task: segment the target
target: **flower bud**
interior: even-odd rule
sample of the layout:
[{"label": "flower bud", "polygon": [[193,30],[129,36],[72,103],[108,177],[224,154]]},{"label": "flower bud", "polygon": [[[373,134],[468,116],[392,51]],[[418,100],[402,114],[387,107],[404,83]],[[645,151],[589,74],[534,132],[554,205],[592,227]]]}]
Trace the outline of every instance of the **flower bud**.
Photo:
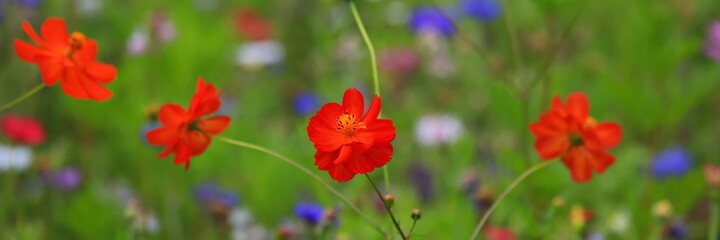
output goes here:
[{"label": "flower bud", "polygon": [[557,196],[552,199],[552,206],[558,208],[564,206],[565,202],[564,198]]},{"label": "flower bud", "polygon": [[413,209],[411,213],[411,217],[412,219],[417,221],[418,220],[421,218],[421,211],[418,209]]},{"label": "flower bud", "polygon": [[390,194],[386,194],[383,199],[383,200],[388,207],[392,207],[394,203],[394,196]]}]

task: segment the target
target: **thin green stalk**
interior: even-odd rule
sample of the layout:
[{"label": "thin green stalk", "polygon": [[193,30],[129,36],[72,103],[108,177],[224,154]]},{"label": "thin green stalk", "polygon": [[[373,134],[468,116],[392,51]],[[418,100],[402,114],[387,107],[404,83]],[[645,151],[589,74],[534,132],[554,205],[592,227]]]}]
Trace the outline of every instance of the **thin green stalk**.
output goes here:
[{"label": "thin green stalk", "polygon": [[719,226],[720,228],[720,191],[716,191],[711,198],[711,208],[712,208],[709,221],[708,240],[716,240],[720,235]]},{"label": "thin green stalk", "polygon": [[418,220],[417,219],[413,219],[413,223],[411,228],[408,233],[408,238],[409,240],[412,236],[412,234],[415,228],[416,224]]},{"label": "thin green stalk", "polygon": [[503,14],[505,19],[506,24],[505,25],[509,35],[511,43],[511,48],[515,64],[516,72],[519,74],[523,67],[523,65],[519,50],[519,42],[517,36],[516,29],[513,21],[511,9],[508,5],[507,0],[503,0],[504,9],[505,13]]},{"label": "thin green stalk", "polygon": [[[532,89],[538,82],[543,81],[549,81],[549,69],[553,64],[558,51],[561,49],[564,43],[567,39],[569,37],[570,33],[575,26],[584,9],[587,4],[588,0],[584,0],[581,4],[580,8],[573,17],[569,26],[566,28],[557,44],[552,46],[552,48],[547,57],[547,58],[541,68],[537,72],[534,80],[528,85],[526,89]],[[547,101],[544,98],[543,101]]]},{"label": "thin green stalk", "polygon": [[383,205],[386,209],[395,227],[401,236],[403,240],[407,240],[409,238],[407,238],[399,225],[399,224],[391,210],[391,208],[384,199],[383,195],[382,194],[377,187],[369,175],[370,174],[364,174],[367,178],[369,182],[370,182],[376,193],[383,203]]},{"label": "thin green stalk", "polygon": [[369,225],[370,225],[385,237],[389,236],[384,231],[367,216],[354,204],[342,195],[339,191],[334,188],[320,177],[308,169],[301,165],[295,161],[269,149],[250,143],[236,140],[228,138],[221,136],[213,136],[215,139],[234,145],[262,152],[272,156],[281,160],[289,164],[305,173],[313,178],[320,183],[338,198],[345,203],[360,216],[366,220]]},{"label": "thin green stalk", "polygon": [[549,165],[555,161],[544,161],[537,164],[530,168],[524,172],[515,180],[511,184],[498,198],[485,213],[476,227],[470,239],[471,240],[476,239],[480,232],[482,228],[495,208],[503,201],[508,194],[524,180],[533,173]]},{"label": "thin green stalk", "polygon": [[[371,66],[373,79],[374,93],[379,97],[381,96],[380,91],[378,71],[376,56],[374,47],[371,40],[368,35],[358,11],[356,6],[354,0],[349,1],[350,8],[358,28],[361,34],[368,49],[371,61]],[[386,191],[390,192],[390,185],[388,167],[384,165],[383,169],[383,173]]]},{"label": "thin green stalk", "polygon": [[21,96],[6,104],[1,107],[0,108],[0,113],[1,113],[27,99],[41,90],[45,85],[46,84],[42,83],[41,84],[35,87],[28,92]]}]

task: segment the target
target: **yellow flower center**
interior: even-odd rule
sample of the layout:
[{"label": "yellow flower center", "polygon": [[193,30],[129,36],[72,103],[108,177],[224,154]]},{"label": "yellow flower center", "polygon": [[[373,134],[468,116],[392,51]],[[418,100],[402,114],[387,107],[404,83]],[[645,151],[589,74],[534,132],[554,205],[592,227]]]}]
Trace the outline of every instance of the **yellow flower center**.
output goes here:
[{"label": "yellow flower center", "polygon": [[84,46],[87,39],[84,34],[77,32],[73,32],[75,33],[72,33],[69,39],[69,47],[68,51],[66,55],[69,57],[73,56],[74,52],[80,49]]},{"label": "yellow flower center", "polygon": [[354,114],[345,113],[336,118],[337,122],[337,130],[343,133],[348,136],[354,136],[358,128],[359,129],[365,128],[364,124],[360,123],[359,120]]}]

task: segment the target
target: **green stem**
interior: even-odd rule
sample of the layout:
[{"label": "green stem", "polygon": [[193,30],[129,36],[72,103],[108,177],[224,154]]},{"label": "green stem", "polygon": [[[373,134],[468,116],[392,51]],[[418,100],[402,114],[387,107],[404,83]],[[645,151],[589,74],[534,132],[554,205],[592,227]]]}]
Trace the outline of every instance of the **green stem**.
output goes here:
[{"label": "green stem", "polygon": [[[584,0],[580,8],[576,13],[571,21],[570,25],[566,28],[557,44],[552,46],[552,48],[547,57],[542,67],[538,71],[534,80],[528,85],[526,89],[532,89],[538,82],[543,81],[549,81],[549,69],[553,64],[558,51],[561,49],[564,43],[567,39],[569,37],[570,33],[576,24],[588,1]],[[544,103],[548,99],[542,99]]]},{"label": "green stem", "polygon": [[471,240],[476,239],[480,232],[482,228],[495,208],[503,201],[508,194],[524,180],[534,172],[543,168],[555,161],[544,161],[537,164],[530,168],[524,172],[515,180],[511,184],[498,198],[485,213],[476,227],[470,239]]},{"label": "green stem", "polygon": [[[356,6],[354,0],[349,1],[350,8],[358,28],[361,34],[368,49],[371,61],[371,64],[373,80],[374,93],[379,97],[381,96],[380,91],[378,71],[377,63],[374,46],[371,40],[368,35],[358,11]],[[388,167],[384,165],[383,169],[383,173],[386,191],[390,192],[390,185]]]},{"label": "green stem", "polygon": [[269,149],[250,143],[236,140],[228,138],[221,136],[213,136],[215,139],[234,145],[262,152],[277,158],[289,164],[305,173],[313,178],[320,183],[338,198],[345,203],[360,216],[366,220],[368,224],[372,226],[376,230],[384,236],[387,237],[388,235],[376,224],[367,216],[354,204],[342,195],[339,191],[334,188],[320,177],[308,169],[301,165],[295,161]]},{"label": "green stem", "polygon": [[373,187],[376,193],[383,203],[383,205],[386,209],[395,227],[401,236],[403,240],[407,240],[408,239],[405,235],[398,223],[398,222],[395,217],[391,210],[391,208],[384,199],[383,195],[382,194],[377,187],[369,175],[370,174],[364,174]]},{"label": "green stem", "polygon": [[510,9],[506,0],[503,1],[504,9],[505,13],[503,14],[505,19],[506,24],[505,24],[510,38],[511,44],[511,48],[515,64],[516,72],[519,74],[523,67],[523,65],[519,50],[519,43],[515,27],[512,16],[511,7]]},{"label": "green stem", "polygon": [[30,91],[8,103],[0,107],[0,113],[1,113],[16,105],[21,102],[22,102],[38,92],[46,85],[43,83],[39,85],[30,90]]},{"label": "green stem", "polygon": [[714,195],[716,196],[711,196],[711,211],[709,223],[708,240],[716,240],[720,235],[719,229],[720,225],[720,191],[716,191]]},{"label": "green stem", "polygon": [[411,228],[408,233],[408,238],[409,240],[412,236],[412,234],[415,228],[417,221],[417,219],[413,219],[413,223]]}]

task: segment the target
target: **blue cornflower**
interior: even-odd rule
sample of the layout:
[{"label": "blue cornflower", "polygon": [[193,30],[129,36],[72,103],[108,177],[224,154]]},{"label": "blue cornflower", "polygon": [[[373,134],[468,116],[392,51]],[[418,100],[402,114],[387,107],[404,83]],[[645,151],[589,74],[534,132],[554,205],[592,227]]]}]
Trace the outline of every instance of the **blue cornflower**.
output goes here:
[{"label": "blue cornflower", "polygon": [[318,95],[308,92],[303,92],[296,95],[293,100],[293,105],[295,112],[299,115],[303,116],[307,116],[312,114],[319,110],[321,104],[320,99]]},{"label": "blue cornflower", "polygon": [[211,207],[213,205],[221,207],[225,209],[229,209],[237,204],[239,200],[239,198],[234,192],[222,189],[221,189],[216,185],[212,183],[206,183],[199,186],[195,188],[195,198],[200,202],[207,207]]},{"label": "blue cornflower", "polygon": [[299,218],[312,225],[316,225],[320,223],[323,217],[324,213],[324,208],[317,204],[313,203],[309,203],[300,203],[296,204],[295,209],[295,215]]},{"label": "blue cornflower", "polygon": [[490,22],[496,19],[500,15],[502,11],[502,7],[500,3],[495,0],[461,0],[459,4],[461,10],[466,14],[472,18],[482,21],[486,22]]},{"label": "blue cornflower", "polygon": [[456,33],[456,29],[451,20],[447,18],[446,14],[449,14],[452,18],[453,14],[447,11],[443,14],[443,10],[433,7],[417,7],[411,13],[408,23],[412,31],[416,33],[420,33],[428,31],[431,31],[442,34],[443,36],[450,37]]},{"label": "blue cornflower", "polygon": [[670,176],[680,177],[689,171],[692,165],[692,158],[687,151],[680,147],[675,147],[669,148],[663,151],[657,155],[651,164],[651,170],[653,175],[658,179],[663,179]]}]

